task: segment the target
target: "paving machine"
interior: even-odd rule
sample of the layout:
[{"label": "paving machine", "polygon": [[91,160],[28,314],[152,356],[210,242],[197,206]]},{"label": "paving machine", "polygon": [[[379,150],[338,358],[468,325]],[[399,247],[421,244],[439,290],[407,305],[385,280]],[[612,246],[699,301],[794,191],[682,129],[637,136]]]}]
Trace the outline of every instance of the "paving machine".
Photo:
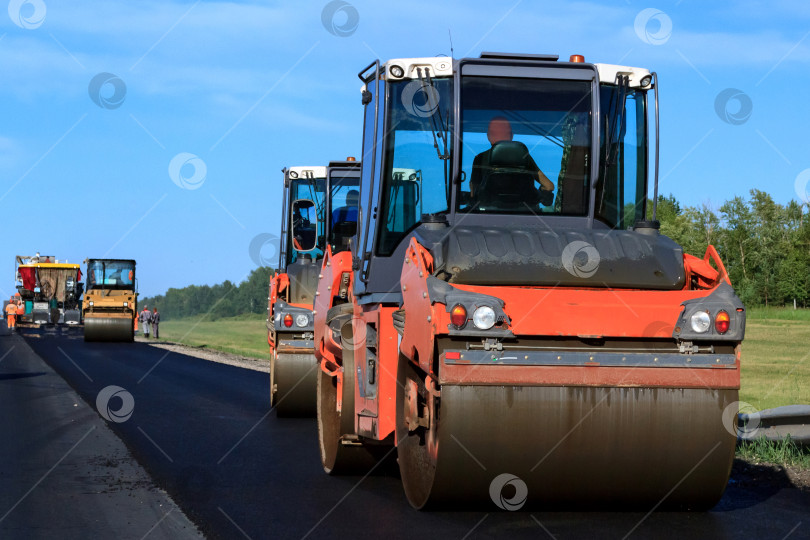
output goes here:
[{"label": "paving machine", "polygon": [[33,256],[16,256],[16,268],[15,277],[16,287],[23,309],[17,315],[17,325],[22,326],[38,326],[44,324],[63,324],[72,326],[81,324],[80,300],[83,291],[82,276],[80,265],[57,260],[54,256],[42,256],[38,253]]},{"label": "paving machine", "polygon": [[279,416],[314,416],[316,400],[317,363],[313,355],[313,315],[312,310],[324,249],[336,252],[347,250],[356,228],[359,163],[352,158],[346,160],[330,162],[328,167],[294,167],[284,170],[284,187],[279,265],[277,271],[270,281],[267,327],[271,358],[271,403]]},{"label": "paving machine", "polygon": [[649,509],[664,507],[703,509],[713,506],[723,494],[732,466],[745,311],[713,246],[700,258],[684,253],[679,245],[660,233],[656,216],[658,160],[658,76],[645,69],[587,62],[576,54],[566,63],[551,55],[483,53],[479,58],[410,58],[372,63],[360,73],[365,111],[358,237],[351,253],[325,254],[315,305],[315,351],[321,367],[318,379],[318,433],[323,466],[327,472],[366,470],[394,444],[406,498],[415,508],[484,506]]},{"label": "paving machine", "polygon": [[97,341],[132,342],[134,338],[135,319],[138,314],[137,307],[136,264],[135,260],[117,259],[89,259],[85,261],[87,266],[87,287],[82,306],[84,322],[84,341]]}]

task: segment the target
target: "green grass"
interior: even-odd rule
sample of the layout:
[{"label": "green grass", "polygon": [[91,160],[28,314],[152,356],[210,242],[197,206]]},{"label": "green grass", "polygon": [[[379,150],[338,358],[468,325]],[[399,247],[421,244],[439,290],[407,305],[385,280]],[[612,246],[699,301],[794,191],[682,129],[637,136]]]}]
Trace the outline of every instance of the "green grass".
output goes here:
[{"label": "green grass", "polygon": [[743,444],[737,448],[736,453],[737,457],[746,461],[756,463],[771,463],[786,466],[791,466],[803,469],[810,469],[810,449],[800,447],[788,438],[782,441],[778,441],[772,442],[763,437],[749,443]]},{"label": "green grass", "polygon": [[161,322],[160,327],[160,333],[161,339],[195,347],[204,347],[238,355],[269,360],[269,350],[267,342],[267,333],[264,316],[251,314],[211,321],[204,317],[178,319]]},{"label": "green grass", "polygon": [[758,410],[792,404],[810,404],[810,310],[794,310],[790,308],[753,308],[748,311],[745,340],[742,346],[740,400],[749,403]]}]

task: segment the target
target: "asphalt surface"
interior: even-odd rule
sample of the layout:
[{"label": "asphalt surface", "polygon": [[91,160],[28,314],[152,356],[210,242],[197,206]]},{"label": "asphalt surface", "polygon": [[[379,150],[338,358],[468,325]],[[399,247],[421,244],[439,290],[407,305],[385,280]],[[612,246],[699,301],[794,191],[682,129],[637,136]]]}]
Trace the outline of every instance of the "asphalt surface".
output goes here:
[{"label": "asphalt surface", "polygon": [[[719,505],[706,513],[651,512],[647,513],[505,512],[493,505],[489,511],[461,512],[417,512],[408,505],[395,472],[381,468],[366,476],[329,477],[322,471],[318,454],[316,425],[313,419],[277,419],[269,407],[267,374],[211,362],[155,348],[147,344],[84,343],[79,332],[24,331],[29,347],[63,377],[94,410],[101,390],[114,384],[132,395],[130,417],[114,418],[129,412],[123,395],[111,398],[101,410],[116,421],[105,422],[150,475],[155,484],[165,490],[202,533],[211,538],[339,538],[352,537],[393,538],[435,537],[458,538],[626,538],[810,538],[810,494],[789,487],[779,478],[765,487],[745,487],[731,483]],[[25,383],[26,378],[0,380],[6,387]],[[45,510],[33,509],[31,517],[44,516]],[[33,415],[39,404],[29,403]],[[9,355],[16,358],[20,351],[16,348]],[[71,442],[84,435],[78,430]],[[69,482],[63,488],[67,493],[72,487]],[[47,504],[47,492],[39,504]]]},{"label": "asphalt surface", "polygon": [[0,427],[0,538],[76,538],[141,538],[148,534],[150,539],[201,538],[196,528],[133,458],[123,443],[106,425],[93,408],[89,407],[69,385],[32,351],[20,336],[9,336],[3,323],[0,327]]}]

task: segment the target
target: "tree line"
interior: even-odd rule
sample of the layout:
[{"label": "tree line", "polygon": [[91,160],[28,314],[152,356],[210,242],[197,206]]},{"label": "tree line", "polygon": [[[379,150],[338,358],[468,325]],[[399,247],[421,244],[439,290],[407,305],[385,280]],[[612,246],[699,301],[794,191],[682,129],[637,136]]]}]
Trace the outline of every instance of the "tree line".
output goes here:
[{"label": "tree line", "polygon": [[[792,201],[785,205],[777,204],[770,195],[758,190],[751,190],[749,199],[737,196],[727,201],[716,210],[705,204],[700,206],[682,206],[673,195],[658,197],[657,217],[661,224],[661,232],[682,245],[686,253],[702,257],[710,243],[716,247],[725,265],[737,293],[747,306],[793,305],[794,299],[798,306],[807,307],[810,302],[810,216],[805,209],[807,205]],[[139,299],[139,306],[158,307],[164,320],[208,314],[213,319],[252,313],[266,314],[269,278],[275,270],[266,266],[252,271],[246,280],[237,285],[227,280],[220,284],[171,288],[163,295]]]},{"label": "tree line", "polygon": [[211,286],[205,285],[192,285],[182,288],[171,288],[163,295],[138,299],[139,309],[146,305],[150,310],[156,306],[161,315],[162,320],[195,316],[206,314],[213,320],[251,313],[258,314],[266,314],[269,279],[274,271],[268,267],[260,267],[253,270],[245,280],[237,285],[228,280],[220,284]]},{"label": "tree line", "polygon": [[738,296],[747,306],[774,306],[793,305],[794,299],[798,306],[807,307],[810,302],[810,215],[807,211],[808,204],[793,200],[784,205],[775,202],[768,193],[754,189],[747,199],[739,196],[727,201],[716,211],[707,205],[682,207],[673,195],[659,197],[657,217],[661,223],[661,232],[682,245],[686,253],[702,257],[708,245],[713,244],[718,250]]}]

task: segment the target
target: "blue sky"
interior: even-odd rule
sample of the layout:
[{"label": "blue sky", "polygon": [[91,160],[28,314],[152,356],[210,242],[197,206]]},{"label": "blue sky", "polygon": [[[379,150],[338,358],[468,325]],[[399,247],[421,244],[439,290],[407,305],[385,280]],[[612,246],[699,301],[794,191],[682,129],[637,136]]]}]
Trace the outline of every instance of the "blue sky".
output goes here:
[{"label": "blue sky", "polygon": [[[586,61],[641,66],[659,72],[661,85],[661,193],[672,193],[685,204],[719,206],[724,200],[756,188],[770,192],[779,203],[798,198],[795,179],[810,166],[810,109],[805,98],[810,79],[810,4],[799,1],[699,2],[691,0],[576,2],[415,1],[391,3],[351,0],[358,18],[356,29],[345,36],[331,34],[321,20],[326,1],[267,2],[70,0],[13,0],[0,14],[0,198],[5,218],[0,263],[7,268],[0,293],[12,293],[14,255],[39,252],[79,262],[88,257],[136,258],[142,295],[162,294],[168,287],[242,280],[256,266],[255,237],[278,232],[282,166],[324,164],[331,159],[360,154],[362,113],[357,72],[374,59],[449,54],[448,28],[452,31],[456,57],[477,56],[482,50],[585,55]],[[188,182],[176,184],[169,175],[170,162],[182,153],[175,163]],[[101,95],[90,96],[91,81],[102,72]],[[348,22],[348,7],[333,18],[338,29]],[[737,96],[717,105],[718,96],[731,87]],[[644,26],[643,10],[650,8],[659,13]]]}]

